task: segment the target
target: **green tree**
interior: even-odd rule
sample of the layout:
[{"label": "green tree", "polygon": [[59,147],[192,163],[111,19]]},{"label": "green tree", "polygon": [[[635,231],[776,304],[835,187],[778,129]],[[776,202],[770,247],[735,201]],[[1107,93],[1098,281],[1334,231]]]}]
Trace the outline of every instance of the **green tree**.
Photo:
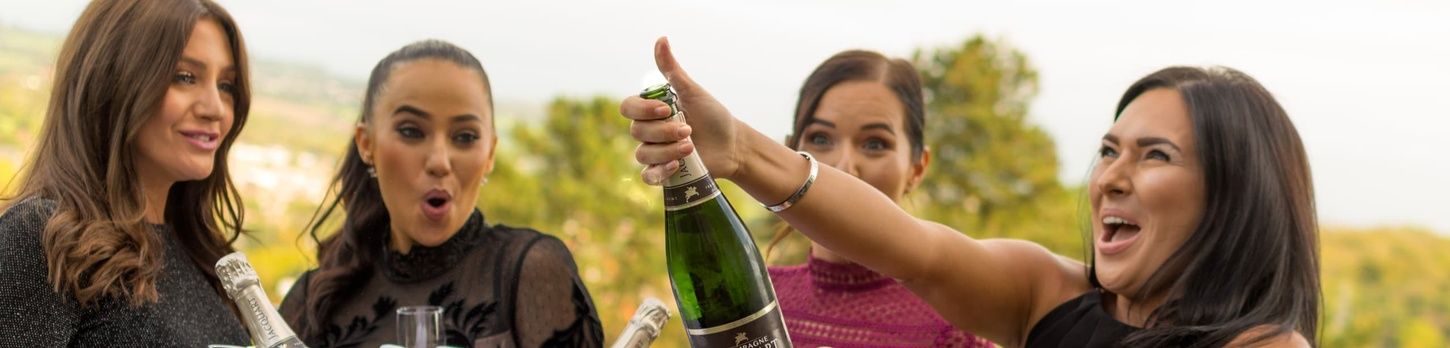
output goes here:
[{"label": "green tree", "polygon": [[1320,325],[1322,336],[1319,343],[1328,347],[1427,347],[1444,346],[1450,331],[1450,282],[1450,252],[1450,239],[1428,231],[1410,228],[1381,228],[1361,230],[1330,229],[1321,233],[1321,279],[1324,303]]},{"label": "green tree", "polygon": [[[617,98],[598,97],[581,100],[560,97],[548,104],[545,119],[538,123],[521,123],[506,131],[499,145],[495,170],[480,195],[480,205],[492,222],[534,228],[561,238],[571,250],[598,309],[609,341],[624,327],[635,308],[645,296],[657,297],[669,304],[673,299],[665,271],[662,198],[658,188],[643,184],[637,178],[640,167],[633,165],[632,154],[635,145],[629,135],[628,121],[618,115]],[[661,346],[683,346],[684,334],[677,323],[671,322],[662,338]]]},{"label": "green tree", "polygon": [[920,189],[924,195],[915,195],[911,200],[919,216],[954,227],[975,238],[1006,237],[1033,240],[1063,255],[1076,256],[1083,252],[1081,231],[1075,227],[1077,191],[1066,189],[1057,181],[1058,163],[1052,139],[1045,131],[1029,122],[1029,107],[1038,90],[1038,74],[1025,55],[1005,43],[975,36],[956,46],[915,52],[914,61],[922,76],[927,99],[926,143],[933,151],[933,160]]}]

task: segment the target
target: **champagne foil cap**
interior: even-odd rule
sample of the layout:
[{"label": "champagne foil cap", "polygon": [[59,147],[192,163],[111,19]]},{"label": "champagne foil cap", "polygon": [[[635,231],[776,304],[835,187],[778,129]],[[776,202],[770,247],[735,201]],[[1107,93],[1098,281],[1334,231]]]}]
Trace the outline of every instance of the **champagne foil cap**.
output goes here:
[{"label": "champagne foil cap", "polygon": [[238,293],[249,286],[260,284],[258,276],[244,254],[240,252],[234,252],[219,259],[215,266],[216,272],[218,277],[229,297],[236,298]]},{"label": "champagne foil cap", "polygon": [[650,297],[645,299],[639,308],[635,316],[631,321],[637,322],[647,328],[651,337],[657,337],[671,315],[666,306],[660,300]]},{"label": "champagne foil cap", "polygon": [[662,84],[648,87],[641,91],[639,95],[642,98],[659,100],[665,103],[671,107],[672,111],[677,111],[676,107],[676,96],[669,83]]}]

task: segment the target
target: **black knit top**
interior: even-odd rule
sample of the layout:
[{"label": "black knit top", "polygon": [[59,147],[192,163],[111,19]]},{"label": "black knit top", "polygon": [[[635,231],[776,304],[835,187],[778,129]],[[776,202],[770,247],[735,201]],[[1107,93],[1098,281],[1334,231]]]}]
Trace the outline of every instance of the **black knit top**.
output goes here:
[{"label": "black knit top", "polygon": [[40,242],[42,230],[56,208],[53,201],[32,198],[10,207],[0,217],[0,347],[204,347],[210,344],[249,345],[248,334],[226,301],[206,278],[201,268],[188,257],[172,229],[164,225],[153,225],[152,231],[161,235],[164,245],[162,271],[156,285],[160,301],[132,308],[125,299],[103,298],[82,308],[72,296],[56,292],[47,278],[48,266]]}]

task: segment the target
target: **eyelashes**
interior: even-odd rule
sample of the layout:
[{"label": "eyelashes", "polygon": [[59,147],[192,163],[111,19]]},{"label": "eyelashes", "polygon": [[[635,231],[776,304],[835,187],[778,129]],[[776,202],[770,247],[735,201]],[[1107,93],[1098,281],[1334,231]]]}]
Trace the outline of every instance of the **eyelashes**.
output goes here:
[{"label": "eyelashes", "polygon": [[[411,124],[405,123],[395,128],[396,132],[405,139],[416,140],[426,138],[427,134],[420,128]],[[477,132],[471,131],[460,131],[449,137],[452,141],[461,145],[471,145],[477,142],[481,137]]]},{"label": "eyelashes", "polygon": [[[806,138],[806,145],[818,148],[828,148],[832,147],[836,144],[829,135],[818,132],[808,134]],[[892,142],[876,137],[872,137],[867,139],[861,143],[861,148],[869,152],[883,151],[892,149]]]},{"label": "eyelashes", "polygon": [[181,71],[173,74],[172,81],[175,83],[185,84],[188,85],[192,85],[196,83],[196,76],[189,72]]},{"label": "eyelashes", "polygon": [[[1172,160],[1172,157],[1163,151],[1155,149],[1150,149],[1144,155],[1144,159],[1157,160],[1168,162]],[[1098,151],[1099,158],[1117,158],[1119,155],[1118,151],[1104,144]]]},{"label": "eyelashes", "polygon": [[[197,75],[188,71],[177,71],[171,78],[173,83],[185,85],[195,85],[198,83],[198,79]],[[239,92],[240,88],[237,84],[229,80],[218,81],[217,90],[229,96],[234,96]]]}]

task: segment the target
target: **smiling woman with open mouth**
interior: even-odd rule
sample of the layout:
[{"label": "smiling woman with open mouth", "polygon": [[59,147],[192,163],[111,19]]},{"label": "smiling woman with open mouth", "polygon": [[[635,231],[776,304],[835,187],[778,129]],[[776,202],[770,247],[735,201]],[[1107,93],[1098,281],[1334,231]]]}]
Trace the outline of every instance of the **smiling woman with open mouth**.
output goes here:
[{"label": "smiling woman with open mouth", "polygon": [[790,198],[790,209],[777,212],[789,225],[838,255],[902,282],[956,326],[1008,347],[1135,347],[1306,346],[1315,341],[1319,306],[1317,233],[1310,173],[1303,145],[1285,111],[1259,83],[1244,73],[1226,68],[1169,67],[1140,79],[1120,98],[1112,127],[1105,133],[1089,186],[1094,252],[1087,264],[1052,254],[1041,246],[1023,240],[979,240],[937,223],[914,218],[866,182],[828,166],[820,166],[819,175],[809,174],[812,162],[743,123],[685,73],[662,38],[655,46],[656,65],[677,91],[689,125],[665,121],[670,107],[632,95],[623,102],[620,113],[634,121],[631,134],[642,143],[636,152],[646,182],[655,183],[679,168],[676,160],[697,149],[710,174],[733,181],[759,201],[772,205]]}]

